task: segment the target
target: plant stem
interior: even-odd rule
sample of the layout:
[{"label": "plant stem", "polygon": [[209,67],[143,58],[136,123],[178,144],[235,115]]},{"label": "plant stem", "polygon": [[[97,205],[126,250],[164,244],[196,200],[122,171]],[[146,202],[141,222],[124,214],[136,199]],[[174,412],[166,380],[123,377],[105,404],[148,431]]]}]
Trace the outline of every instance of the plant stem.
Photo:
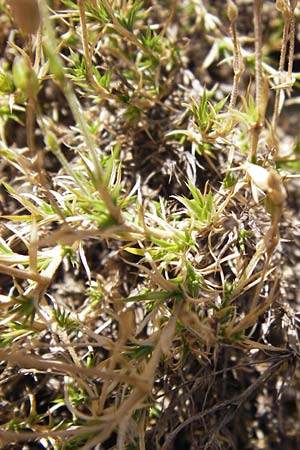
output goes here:
[{"label": "plant stem", "polygon": [[255,0],[254,5],[254,23],[255,45],[255,74],[256,96],[256,102],[257,108],[259,112],[261,105],[263,102],[263,80],[262,57],[262,23],[261,19],[262,5],[262,0]]},{"label": "plant stem", "polygon": [[238,94],[238,87],[241,76],[244,70],[244,64],[242,58],[241,50],[237,35],[236,21],[236,17],[232,17],[231,22],[231,28],[233,44],[233,65],[234,77],[232,90],[230,100],[229,108],[233,108],[235,107]]},{"label": "plant stem", "polygon": [[56,51],[56,40],[54,34],[48,15],[47,5],[41,1],[41,11],[43,16],[46,35],[45,49],[48,54],[49,61],[53,74],[65,95],[73,115],[80,129],[86,145],[90,152],[94,168],[95,179],[97,184],[97,188],[100,197],[111,215],[118,224],[123,223],[123,219],[119,207],[114,204],[108,189],[104,183],[105,175],[98,156],[94,139],[90,132],[80,104],[70,84],[66,78],[61,60]]},{"label": "plant stem", "polygon": [[[273,132],[276,132],[277,123],[280,112],[280,95],[282,89],[289,89],[292,84],[292,74],[294,53],[295,37],[295,21],[294,12],[298,2],[298,0],[292,0],[287,4],[282,4],[279,2],[276,4],[277,8],[282,13],[284,20],[284,25],[283,32],[279,66],[278,68],[279,76],[284,72],[284,65],[286,57],[287,47],[287,43],[289,39],[288,67],[287,85],[276,89],[274,108],[272,120],[272,124]],[[279,78],[279,82],[281,84],[281,79]]]},{"label": "plant stem", "polygon": [[[295,25],[294,8],[293,10],[291,5],[290,23],[289,42],[289,50],[288,69],[288,79],[290,80],[292,77],[293,62],[294,56],[295,35]],[[295,6],[296,8],[296,3]]]},{"label": "plant stem", "polygon": [[[290,15],[283,12],[284,20],[284,24],[282,40],[280,55],[279,66],[278,65],[279,78],[280,76],[284,70],[284,65],[286,56],[288,36],[289,35],[290,21]],[[280,96],[281,92],[281,88],[277,88],[276,91],[275,98],[273,115],[272,120],[272,127],[274,132],[276,132],[277,125],[279,114]]]},{"label": "plant stem", "polygon": [[250,159],[251,163],[256,161],[257,150],[259,137],[261,130],[263,126],[266,103],[265,95],[264,82],[262,62],[262,23],[261,19],[262,5],[262,0],[254,0],[254,11],[253,18],[254,24],[255,46],[255,93],[256,107],[258,114],[258,118],[256,124],[252,128],[252,135],[251,144]]}]

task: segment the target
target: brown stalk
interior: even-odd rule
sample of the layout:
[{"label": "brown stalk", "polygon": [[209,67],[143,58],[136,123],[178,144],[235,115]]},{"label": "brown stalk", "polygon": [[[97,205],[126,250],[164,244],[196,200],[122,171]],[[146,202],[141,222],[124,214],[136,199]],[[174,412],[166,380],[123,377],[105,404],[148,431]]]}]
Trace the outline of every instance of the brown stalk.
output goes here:
[{"label": "brown stalk", "polygon": [[93,377],[105,380],[115,380],[137,386],[141,386],[141,390],[146,382],[147,385],[148,380],[142,376],[131,374],[123,374],[119,372],[114,372],[106,370],[101,370],[94,368],[80,367],[55,360],[45,359],[34,355],[30,355],[23,350],[15,351],[0,350],[0,359],[30,370],[37,369],[45,372],[49,370],[64,374],[68,374],[75,377],[79,376],[88,377]]},{"label": "brown stalk", "polygon": [[257,153],[258,142],[259,138],[263,125],[266,106],[265,83],[263,75],[262,58],[262,0],[254,0],[254,12],[253,16],[254,26],[255,48],[255,94],[256,108],[258,113],[258,117],[257,121],[252,128],[250,158],[249,158],[251,162],[255,162]]},{"label": "brown stalk", "polygon": [[295,37],[295,19],[294,14],[296,6],[297,6],[298,0],[291,0],[288,2],[284,0],[277,0],[276,5],[277,9],[282,13],[284,20],[284,24],[281,48],[279,65],[278,67],[279,77],[284,71],[284,65],[286,57],[287,49],[287,43],[289,39],[288,64],[287,79],[288,83],[286,86],[280,87],[276,90],[274,108],[272,120],[272,125],[273,131],[275,134],[280,111],[280,94],[282,89],[289,89],[292,84],[292,74],[294,53]]},{"label": "brown stalk", "polygon": [[160,334],[159,340],[156,345],[149,361],[146,365],[142,373],[142,376],[145,381],[144,384],[135,385],[131,393],[124,401],[117,410],[109,414],[104,415],[107,425],[104,429],[88,442],[85,445],[81,450],[88,450],[107,439],[110,435],[114,428],[118,427],[122,428],[122,424],[126,423],[128,418],[139,408],[150,393],[153,385],[157,368],[162,355],[168,353],[170,347],[176,331],[176,324],[179,313],[182,308],[182,304],[178,304],[174,306],[171,318],[170,318]]},{"label": "brown stalk", "polygon": [[42,284],[48,284],[51,280],[47,277],[45,277],[39,274],[33,273],[30,272],[25,270],[19,269],[13,267],[9,267],[5,265],[0,264],[0,273],[7,274],[13,277],[28,280],[28,279],[36,282]]},{"label": "brown stalk", "polygon": [[262,12],[262,0],[255,0],[254,5],[254,22],[255,44],[255,77],[256,99],[256,103],[258,111],[260,112],[260,108],[263,102],[263,80],[262,57],[262,22],[261,18]]},{"label": "brown stalk", "polygon": [[236,5],[230,0],[228,3],[228,12],[227,12],[231,25],[231,29],[233,45],[233,65],[234,77],[232,90],[230,100],[229,108],[233,108],[235,107],[238,94],[238,88],[240,79],[242,74],[244,70],[244,65],[242,57],[241,49],[238,38],[237,33],[236,20],[237,22],[238,11]]},{"label": "brown stalk", "polygon": [[292,77],[293,61],[294,56],[295,36],[295,18],[294,14],[296,6],[297,6],[298,0],[290,0],[290,24],[289,45],[289,50],[288,71],[288,78],[290,81]]},{"label": "brown stalk", "polygon": [[[280,54],[279,66],[278,67],[279,77],[283,73],[287,50],[287,44],[289,37],[289,33],[291,21],[291,16],[290,11],[284,1],[277,1],[276,4],[277,9],[282,13],[284,20],[284,24],[282,40]],[[277,124],[280,111],[279,111],[281,88],[276,89],[274,107],[273,115],[272,120],[272,126],[274,133],[276,130]]]}]

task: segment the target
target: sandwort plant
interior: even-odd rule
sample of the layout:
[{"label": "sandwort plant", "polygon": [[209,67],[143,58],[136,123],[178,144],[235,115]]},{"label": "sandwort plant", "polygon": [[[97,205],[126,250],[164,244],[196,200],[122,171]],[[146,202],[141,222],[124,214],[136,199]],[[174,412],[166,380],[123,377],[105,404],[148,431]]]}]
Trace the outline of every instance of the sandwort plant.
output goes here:
[{"label": "sandwort plant", "polygon": [[[102,0],[12,0],[0,3],[3,29],[0,75],[1,234],[0,241],[0,370],[0,448],[79,449],[133,449],[288,448],[290,437],[300,435],[296,419],[288,432],[280,421],[285,407],[285,385],[299,386],[299,323],[296,300],[289,302],[286,249],[297,235],[297,223],[287,194],[299,172],[299,141],[286,137],[282,123],[285,103],[296,97],[300,75],[293,69],[299,1],[228,1],[226,10],[221,2],[195,1],[169,2]],[[268,424],[259,423],[265,399]]]}]

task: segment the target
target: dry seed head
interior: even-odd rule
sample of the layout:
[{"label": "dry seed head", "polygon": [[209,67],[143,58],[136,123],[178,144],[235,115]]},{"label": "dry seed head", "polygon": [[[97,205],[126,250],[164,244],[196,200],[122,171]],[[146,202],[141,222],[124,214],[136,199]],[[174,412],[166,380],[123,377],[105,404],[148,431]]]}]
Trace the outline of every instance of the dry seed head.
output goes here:
[{"label": "dry seed head", "polygon": [[238,13],[238,9],[237,7],[232,0],[228,0],[227,9],[227,14],[230,21],[231,22],[235,22],[237,19]]},{"label": "dry seed head", "polygon": [[267,192],[268,188],[268,180],[269,172],[264,168],[255,164],[250,163],[246,161],[245,168],[246,172],[257,187],[265,192]]},{"label": "dry seed head", "polygon": [[25,33],[31,34],[35,34],[39,27],[41,19],[37,0],[8,0],[11,8],[13,18],[15,23],[20,30]]},{"label": "dry seed head", "polygon": [[269,172],[268,184],[269,186],[268,195],[273,204],[277,206],[283,206],[285,202],[287,196],[286,191],[284,187],[282,179],[278,173],[274,171]]},{"label": "dry seed head", "polygon": [[257,187],[265,192],[271,201],[275,206],[283,206],[285,202],[287,194],[286,193],[281,176],[273,170],[268,170],[258,165],[247,162],[245,165],[245,169],[247,173],[251,179]]}]

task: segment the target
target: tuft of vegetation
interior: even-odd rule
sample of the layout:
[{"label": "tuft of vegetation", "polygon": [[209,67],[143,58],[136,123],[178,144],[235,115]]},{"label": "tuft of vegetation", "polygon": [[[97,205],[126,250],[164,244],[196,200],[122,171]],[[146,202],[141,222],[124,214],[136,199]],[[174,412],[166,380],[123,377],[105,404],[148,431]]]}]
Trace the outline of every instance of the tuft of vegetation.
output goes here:
[{"label": "tuft of vegetation", "polygon": [[299,99],[299,0],[230,0],[226,2],[186,0],[179,2],[100,0],[0,0],[1,25],[0,96],[0,228],[0,441],[2,449],[32,448],[52,450],[103,449],[131,450],[212,449],[278,449],[299,447],[299,307],[300,242],[299,219],[299,131],[297,123]]}]

